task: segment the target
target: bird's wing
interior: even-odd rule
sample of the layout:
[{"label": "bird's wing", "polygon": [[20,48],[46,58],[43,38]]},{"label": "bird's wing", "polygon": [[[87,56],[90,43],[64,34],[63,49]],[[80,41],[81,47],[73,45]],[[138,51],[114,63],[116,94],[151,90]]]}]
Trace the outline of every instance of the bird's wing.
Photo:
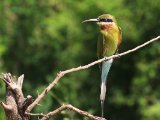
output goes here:
[{"label": "bird's wing", "polygon": [[119,32],[118,37],[118,46],[116,51],[115,54],[118,54],[118,49],[122,41],[122,32],[120,27],[118,27]]},{"label": "bird's wing", "polygon": [[119,31],[118,40],[118,46],[121,44],[122,40],[122,32],[120,27],[118,27]]},{"label": "bird's wing", "polygon": [[[97,53],[98,59],[104,58],[103,57],[103,35],[99,35],[97,43]],[[101,62],[99,65],[101,71]]]}]

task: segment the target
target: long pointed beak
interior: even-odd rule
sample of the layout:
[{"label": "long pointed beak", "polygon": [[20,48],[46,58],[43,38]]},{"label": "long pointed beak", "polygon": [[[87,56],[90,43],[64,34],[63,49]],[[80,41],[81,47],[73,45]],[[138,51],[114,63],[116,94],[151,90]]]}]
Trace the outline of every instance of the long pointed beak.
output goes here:
[{"label": "long pointed beak", "polygon": [[82,23],[87,22],[96,22],[100,21],[96,18],[92,19],[90,19],[82,21]]}]

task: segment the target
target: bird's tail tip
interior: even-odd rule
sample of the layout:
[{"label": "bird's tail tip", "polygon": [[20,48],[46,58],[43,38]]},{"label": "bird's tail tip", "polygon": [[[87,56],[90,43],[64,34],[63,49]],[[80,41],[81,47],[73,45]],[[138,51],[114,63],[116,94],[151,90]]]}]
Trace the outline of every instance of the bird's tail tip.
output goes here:
[{"label": "bird's tail tip", "polygon": [[103,119],[104,115],[104,102],[105,101],[101,100],[101,116]]},{"label": "bird's tail tip", "polygon": [[101,87],[100,102],[101,100],[101,116],[103,119],[104,113],[104,104],[106,92],[106,87],[105,82],[102,82]]},{"label": "bird's tail tip", "polygon": [[106,92],[106,87],[105,82],[102,82],[101,85],[101,89],[100,100],[103,101],[105,100]]}]

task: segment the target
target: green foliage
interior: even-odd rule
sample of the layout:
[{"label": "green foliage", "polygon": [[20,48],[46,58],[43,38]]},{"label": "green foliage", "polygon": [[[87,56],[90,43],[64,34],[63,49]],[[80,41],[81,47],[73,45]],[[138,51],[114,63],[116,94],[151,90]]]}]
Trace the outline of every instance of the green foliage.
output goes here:
[{"label": "green foliage", "polygon": [[[159,8],[160,0],[112,0],[112,2],[108,0],[97,1],[93,0],[81,0],[77,1],[61,0],[38,0],[40,1],[32,0],[25,1],[15,0],[1,0],[0,5],[0,72],[10,72],[16,75],[25,74],[24,89],[25,95],[30,94],[35,97],[53,80],[57,73],[59,71],[86,64],[91,62],[97,60],[96,51],[96,46],[99,32],[98,27],[94,24],[82,24],[81,21],[90,18],[94,18],[104,13],[109,13],[115,16],[122,29],[123,35],[123,42],[120,48],[120,52],[130,49],[160,34],[160,19]],[[159,92],[160,90],[160,56],[160,42],[155,42],[136,52],[116,60],[115,61],[111,69],[108,82],[108,88],[107,99],[105,105],[105,117],[109,120],[155,120],[160,119],[160,102],[159,104],[160,96]],[[69,103],[84,110],[88,111],[96,115],[100,115],[100,105],[99,101],[100,83],[100,73],[97,65],[83,71],[72,73],[63,77],[57,85],[41,103],[35,110],[34,112],[47,112],[55,109],[64,103]],[[87,118],[83,118],[75,113],[69,111],[65,111],[53,119],[72,120],[70,119],[78,120],[80,119],[87,120]],[[0,94],[1,100],[4,98],[4,84],[0,83],[1,87]],[[4,120],[4,111],[0,108],[0,119]]]}]

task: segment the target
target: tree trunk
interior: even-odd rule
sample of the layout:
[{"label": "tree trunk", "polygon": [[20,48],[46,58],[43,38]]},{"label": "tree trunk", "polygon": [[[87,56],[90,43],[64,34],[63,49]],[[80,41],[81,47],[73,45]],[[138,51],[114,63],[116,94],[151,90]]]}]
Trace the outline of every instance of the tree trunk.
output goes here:
[{"label": "tree trunk", "polygon": [[21,75],[17,80],[13,77],[12,77],[10,73],[6,74],[3,74],[3,77],[1,79],[5,82],[6,86],[6,98],[5,103],[3,102],[1,102],[2,107],[3,106],[6,116],[7,120],[29,120],[29,115],[26,115],[25,112],[27,108],[33,101],[32,97],[28,95],[26,99],[23,95],[22,88],[22,87],[24,76],[25,75]]}]

